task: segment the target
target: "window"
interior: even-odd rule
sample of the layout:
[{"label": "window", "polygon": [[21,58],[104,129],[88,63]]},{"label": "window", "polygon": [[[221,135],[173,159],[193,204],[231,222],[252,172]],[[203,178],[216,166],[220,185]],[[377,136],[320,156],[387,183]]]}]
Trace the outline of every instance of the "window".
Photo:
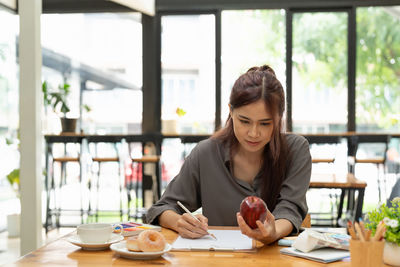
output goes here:
[{"label": "window", "polygon": [[293,131],[303,133],[318,133],[341,132],[346,131],[347,119],[347,13],[341,12],[318,12],[314,13],[295,13],[293,17],[293,65],[292,70],[293,76],[292,85],[292,109]]},{"label": "window", "polygon": [[286,80],[285,71],[286,67],[285,62],[285,10],[242,10],[238,11],[222,11],[221,41],[222,43],[221,90],[221,120],[224,124],[229,112],[228,106],[231,89],[236,79],[250,68],[254,66],[269,65],[275,70],[276,74],[285,89]]},{"label": "window", "polygon": [[[43,73],[43,78],[53,87],[65,82],[71,84],[71,94],[70,101],[71,111],[69,117],[80,117],[80,104],[89,105],[92,110],[88,113],[82,110],[82,129],[88,133],[141,133],[142,109],[142,34],[141,15],[137,13],[88,13],[86,14],[42,14]],[[47,125],[58,125],[55,120],[59,118],[49,111],[48,116],[54,120]],[[50,129],[46,132],[59,132],[59,127]]]},{"label": "window", "polygon": [[356,115],[357,131],[364,132],[399,132],[400,128],[400,6],[395,7],[379,7],[357,8],[357,47],[356,92]]},{"label": "window", "polygon": [[0,25],[7,25],[7,27],[1,27],[0,30],[0,134],[2,135],[10,131],[15,131],[18,127],[18,103],[19,99],[18,74],[18,68],[16,56],[17,40],[19,25],[18,16],[9,13],[0,9]]},{"label": "window", "polygon": [[17,131],[19,124],[19,76],[18,78],[19,69],[16,56],[17,43],[17,39],[19,32],[19,20],[18,16],[2,9],[0,5],[0,25],[6,25],[6,27],[0,27],[0,160],[1,164],[0,171],[0,213],[4,215],[18,211],[19,205],[19,201],[16,197],[15,192],[11,189],[6,177],[13,170],[19,168],[18,136]]},{"label": "window", "polygon": [[162,27],[162,33],[161,37],[162,43],[161,59],[162,63],[162,133],[203,134],[209,134],[214,131],[215,111],[215,15],[171,15],[162,17],[161,23]]}]

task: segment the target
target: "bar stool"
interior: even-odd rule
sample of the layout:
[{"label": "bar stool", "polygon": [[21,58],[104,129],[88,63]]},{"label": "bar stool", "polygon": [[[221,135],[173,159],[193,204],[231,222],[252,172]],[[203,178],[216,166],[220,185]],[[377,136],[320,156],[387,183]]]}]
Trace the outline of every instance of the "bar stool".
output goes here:
[{"label": "bar stool", "polygon": [[[93,164],[91,167],[93,176],[88,181],[88,188],[90,193],[90,197],[88,211],[89,217],[94,215],[96,223],[98,222],[100,209],[99,205],[100,201],[100,188],[102,172],[103,167],[107,163],[116,163],[118,166],[118,170],[117,174],[118,178],[119,202],[119,207],[118,214],[119,212],[120,221],[123,221],[123,206],[122,193],[121,170],[121,159],[117,141],[111,142],[97,142],[89,138],[89,148],[94,148],[89,152],[92,156],[91,161],[92,159]],[[107,155],[103,156],[103,152],[99,153],[99,146],[104,144],[110,144],[113,148],[114,152],[112,156]]]},{"label": "bar stool", "polygon": [[[141,218],[139,219],[145,220],[146,210],[146,192],[151,193],[151,204],[155,203],[159,199],[161,195],[161,191],[160,184],[161,180],[160,173],[160,156],[156,155],[147,155],[140,157],[131,157],[132,171],[136,170],[136,177],[133,177],[133,172],[130,179],[125,178],[125,185],[127,189],[128,209],[128,219],[132,217],[136,219]],[[145,164],[155,164],[155,175],[150,175],[146,174],[145,168]],[[135,210],[134,217],[131,213],[132,190],[134,190],[134,204]]]},{"label": "bar stool", "polygon": [[[80,162],[81,144],[79,143],[73,143],[77,148],[74,154],[77,155],[70,155],[67,151],[67,143],[63,143],[64,147],[64,155],[58,155],[53,157],[53,146],[51,145],[48,149],[47,153],[48,153],[46,162],[47,170],[45,185],[47,194],[46,205],[46,215],[44,227],[45,227],[46,233],[53,224],[53,216],[55,220],[55,227],[58,228],[60,227],[60,217],[62,212],[70,212],[75,210],[62,209],[61,197],[62,195],[61,193],[62,189],[67,183],[67,167],[70,163],[74,163],[79,164],[79,185],[81,182],[81,178],[82,170]],[[81,219],[81,223],[83,223],[84,212],[82,194],[79,194],[80,198],[80,207],[79,211]],[[57,184],[54,172],[56,163],[60,165],[60,171],[59,180]]]},{"label": "bar stool", "polygon": [[[320,163],[327,163],[332,164],[334,163],[336,159],[337,149],[341,141],[341,136],[335,136],[331,135],[327,136],[321,135],[304,135],[304,136],[307,140],[309,142],[311,155],[312,155],[312,162],[313,164]],[[315,153],[315,150],[317,150],[317,148],[322,148],[322,146],[327,146],[325,145],[330,145],[329,150],[325,149],[323,153]],[[331,153],[327,154],[326,153],[327,151]]]},{"label": "bar stool", "polygon": [[[382,199],[382,191],[381,180],[383,180],[383,188],[386,194],[386,170],[385,166],[386,160],[386,155],[390,141],[390,135],[385,135],[362,134],[354,137],[355,145],[355,155],[354,160],[355,166],[358,164],[371,164],[376,165],[377,171],[377,175],[378,191],[379,203]],[[360,155],[360,149],[364,144],[366,148],[365,150],[367,155],[365,156]],[[377,149],[372,147],[373,146],[380,145],[380,148]],[[369,146],[369,148],[366,147]]]}]

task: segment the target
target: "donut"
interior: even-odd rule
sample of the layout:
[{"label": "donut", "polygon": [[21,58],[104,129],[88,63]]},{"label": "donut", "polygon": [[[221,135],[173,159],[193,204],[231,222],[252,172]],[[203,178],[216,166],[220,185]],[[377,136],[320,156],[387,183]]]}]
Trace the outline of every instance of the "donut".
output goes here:
[{"label": "donut", "polygon": [[138,241],[137,237],[133,238],[128,238],[126,241],[126,246],[129,251],[132,251],[137,252],[141,251],[138,245]]},{"label": "donut", "polygon": [[164,236],[160,233],[156,231],[152,230],[145,230],[139,234],[138,239],[137,237],[138,245],[139,249],[144,252],[155,252],[164,250],[166,243]]}]

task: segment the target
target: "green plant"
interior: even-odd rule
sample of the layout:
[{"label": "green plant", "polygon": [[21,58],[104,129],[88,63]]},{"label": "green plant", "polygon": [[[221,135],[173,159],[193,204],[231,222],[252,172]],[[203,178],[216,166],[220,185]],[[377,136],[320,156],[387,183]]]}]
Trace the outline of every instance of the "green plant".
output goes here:
[{"label": "green plant", "polygon": [[384,204],[381,205],[376,209],[367,213],[367,219],[368,223],[365,225],[372,230],[372,235],[374,235],[378,225],[382,220],[384,224],[386,229],[384,236],[385,240],[389,242],[395,243],[400,246],[400,197],[395,197],[391,202],[393,207],[389,207]]},{"label": "green plant", "polygon": [[9,182],[11,186],[14,190],[15,191],[18,198],[20,197],[20,170],[19,168],[17,169],[13,169],[6,177]]},{"label": "green plant", "polygon": [[66,117],[66,115],[70,110],[70,109],[67,102],[67,98],[70,93],[70,85],[66,83],[59,85],[57,89],[56,90],[52,89],[50,89],[48,84],[45,80],[42,85],[42,89],[44,100],[44,105],[47,106],[51,106],[54,112],[63,114],[63,117]]},{"label": "green plant", "polygon": [[[42,88],[44,104],[46,106],[51,106],[53,111],[56,113],[62,113],[64,118],[66,115],[70,110],[69,105],[68,107],[67,97],[69,96],[70,92],[70,86],[68,83],[60,84],[56,90],[52,89],[49,88],[49,85],[47,81],[42,82]],[[83,106],[82,104],[83,109],[87,112],[91,112],[91,107],[86,104],[84,104]]]},{"label": "green plant", "polygon": [[82,105],[83,109],[87,112],[90,112],[92,110],[91,107],[86,104],[84,104]]},{"label": "green plant", "polygon": [[[17,197],[19,198],[20,196],[20,169],[18,168],[16,168],[6,175],[6,177],[11,186],[15,192]],[[11,146],[16,143],[17,145],[18,143],[18,152],[19,150],[19,146],[18,139],[14,140],[10,138],[6,138],[6,144],[10,146]]]},{"label": "green plant", "polygon": [[176,110],[176,114],[180,117],[183,117],[186,113],[186,111],[181,108],[178,107]]}]

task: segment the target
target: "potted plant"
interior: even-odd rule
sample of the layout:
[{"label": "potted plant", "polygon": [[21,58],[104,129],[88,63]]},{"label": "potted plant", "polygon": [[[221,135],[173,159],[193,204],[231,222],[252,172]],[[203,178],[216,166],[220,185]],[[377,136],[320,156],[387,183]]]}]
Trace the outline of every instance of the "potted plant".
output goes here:
[{"label": "potted plant", "polygon": [[[11,237],[18,237],[20,232],[20,213],[15,212],[17,213],[8,214],[7,217],[7,226],[8,236]],[[20,199],[20,168],[16,168],[6,175],[7,179],[15,193],[18,199]],[[17,142],[15,142],[8,138],[6,138],[6,144],[10,146]]]},{"label": "potted plant", "polygon": [[[68,104],[67,99],[70,93],[70,86],[68,83],[60,84],[57,89],[53,89],[49,88],[47,81],[44,81],[42,85],[42,89],[44,100],[44,106],[51,106],[52,110],[57,114],[59,114],[63,133],[74,133],[76,130],[76,126],[77,118],[68,118],[66,113],[70,112],[70,108]],[[90,107],[83,105],[83,107],[86,111],[90,111]]]},{"label": "potted plant", "polygon": [[176,134],[180,133],[180,129],[179,121],[186,113],[186,111],[181,108],[177,107],[177,108],[175,111],[175,115],[170,119],[165,119],[162,121],[163,125],[162,124],[163,133],[166,134]]},{"label": "potted plant", "polygon": [[383,259],[384,263],[395,266],[400,266],[400,205],[400,197],[395,197],[391,202],[393,207],[388,207],[387,205],[383,204],[376,209],[368,213],[367,218],[367,227],[372,230],[372,235],[374,235],[378,225],[382,221],[384,224],[386,229],[384,236],[385,241],[383,255]]}]

